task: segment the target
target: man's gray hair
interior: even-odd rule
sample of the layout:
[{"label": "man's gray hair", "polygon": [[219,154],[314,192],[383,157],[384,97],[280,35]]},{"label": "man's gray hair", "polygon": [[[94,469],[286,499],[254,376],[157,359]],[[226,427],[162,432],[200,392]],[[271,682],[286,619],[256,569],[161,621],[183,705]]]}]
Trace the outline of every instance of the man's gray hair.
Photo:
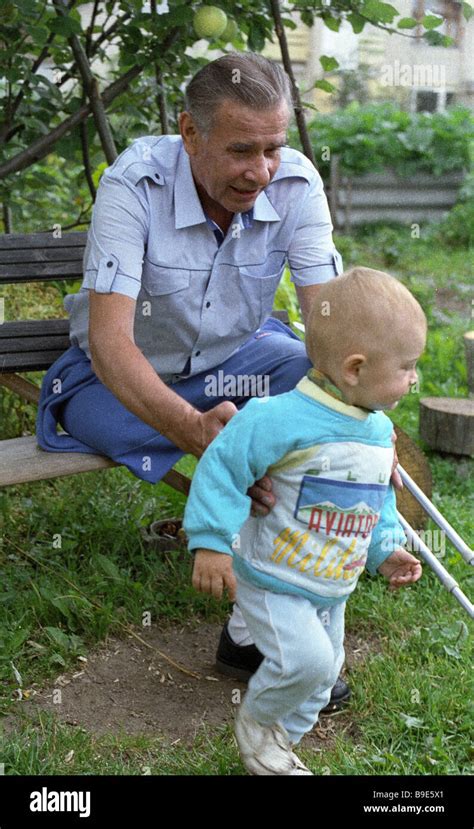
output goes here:
[{"label": "man's gray hair", "polygon": [[197,72],[188,85],[185,92],[185,108],[192,116],[198,128],[203,135],[207,136],[211,130],[217,108],[225,99],[256,110],[272,109],[278,106],[282,101],[286,101],[291,115],[293,104],[291,88],[288,76],[280,66],[258,54],[250,52],[245,53],[231,52],[209,63]]}]

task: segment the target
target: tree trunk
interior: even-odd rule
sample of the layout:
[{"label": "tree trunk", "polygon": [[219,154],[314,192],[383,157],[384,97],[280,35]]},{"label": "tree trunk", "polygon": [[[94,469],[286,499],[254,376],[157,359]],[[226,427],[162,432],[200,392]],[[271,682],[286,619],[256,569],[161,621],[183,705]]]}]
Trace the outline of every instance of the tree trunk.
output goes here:
[{"label": "tree trunk", "polygon": [[420,400],[420,436],[431,448],[438,451],[460,455],[474,455],[474,400],[456,398],[428,397]]},{"label": "tree trunk", "polygon": [[315,166],[315,160],[313,150],[307,129],[302,101],[293,71],[284,27],[281,16],[280,4],[278,0],[270,0],[270,3],[275,24],[275,30],[279,41],[283,64],[286,72],[289,77],[293,93],[295,116],[302,146],[304,153]]},{"label": "tree trunk", "polygon": [[467,366],[467,378],[469,393],[470,397],[474,396],[474,330],[465,333],[464,338],[465,353]]}]

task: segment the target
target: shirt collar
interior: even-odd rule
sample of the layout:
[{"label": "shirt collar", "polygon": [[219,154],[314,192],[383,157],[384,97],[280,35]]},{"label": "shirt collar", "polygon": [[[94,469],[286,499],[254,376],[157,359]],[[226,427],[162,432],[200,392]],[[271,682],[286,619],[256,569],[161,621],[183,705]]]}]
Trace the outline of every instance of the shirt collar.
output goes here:
[{"label": "shirt collar", "polygon": [[181,147],[177,163],[174,187],[175,227],[178,229],[206,222],[206,217],[193,179],[189,156],[182,145]]},{"label": "shirt collar", "polygon": [[342,399],[338,399],[334,394],[330,393],[334,387],[330,383],[330,386],[326,388],[315,381],[315,376],[310,371],[297,384],[296,389],[317,402],[344,415],[352,417],[361,420],[365,420],[372,412],[372,411],[345,403]]},{"label": "shirt collar", "polygon": [[[177,163],[174,188],[175,226],[178,229],[206,222],[207,218],[202,206],[194,181],[189,156],[182,145],[181,147]],[[280,217],[263,190],[257,198],[252,208],[248,212],[235,214],[235,222],[240,224],[245,229],[252,227],[254,220],[267,222],[280,221]]]}]

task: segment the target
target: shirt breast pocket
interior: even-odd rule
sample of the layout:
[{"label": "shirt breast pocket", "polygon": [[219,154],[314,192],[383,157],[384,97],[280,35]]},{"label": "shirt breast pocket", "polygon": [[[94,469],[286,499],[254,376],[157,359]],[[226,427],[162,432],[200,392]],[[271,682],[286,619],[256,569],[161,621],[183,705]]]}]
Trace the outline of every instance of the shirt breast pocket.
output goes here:
[{"label": "shirt breast pocket", "polygon": [[191,273],[189,269],[176,268],[172,266],[164,266],[152,263],[145,258],[143,270],[142,283],[146,292],[152,296],[165,296],[174,294],[185,290],[189,288]]},{"label": "shirt breast pocket", "polygon": [[283,252],[276,251],[270,254],[264,262],[239,266],[239,329],[251,333],[257,329],[272,312],[275,293],[281,278],[285,262],[285,256]]}]

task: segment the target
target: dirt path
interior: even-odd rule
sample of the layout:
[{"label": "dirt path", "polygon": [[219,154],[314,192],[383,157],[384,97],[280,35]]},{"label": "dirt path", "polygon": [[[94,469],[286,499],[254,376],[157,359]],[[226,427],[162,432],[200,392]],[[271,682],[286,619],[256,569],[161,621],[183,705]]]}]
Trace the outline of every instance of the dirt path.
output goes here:
[{"label": "dirt path", "polygon": [[[61,722],[80,727],[97,735],[114,733],[162,735],[172,742],[178,740],[184,744],[192,744],[202,726],[217,726],[231,721],[235,702],[243,695],[246,686],[241,682],[224,677],[216,672],[214,665],[215,652],[221,629],[219,625],[202,624],[197,628],[192,624],[160,630],[156,627],[136,630],[146,641],[198,675],[199,679],[188,676],[172,666],[164,659],[131,636],[124,639],[109,638],[106,643],[90,654],[86,662],[79,662],[76,670],[60,676],[48,687],[33,686],[33,695],[20,703],[23,714],[33,716],[40,710],[53,711]],[[354,730],[350,707],[335,716],[321,718],[321,722],[306,740],[321,745],[343,730]],[[380,649],[376,641],[366,642],[350,634],[346,638],[347,668]],[[16,715],[8,716],[8,730],[15,729]]]}]

